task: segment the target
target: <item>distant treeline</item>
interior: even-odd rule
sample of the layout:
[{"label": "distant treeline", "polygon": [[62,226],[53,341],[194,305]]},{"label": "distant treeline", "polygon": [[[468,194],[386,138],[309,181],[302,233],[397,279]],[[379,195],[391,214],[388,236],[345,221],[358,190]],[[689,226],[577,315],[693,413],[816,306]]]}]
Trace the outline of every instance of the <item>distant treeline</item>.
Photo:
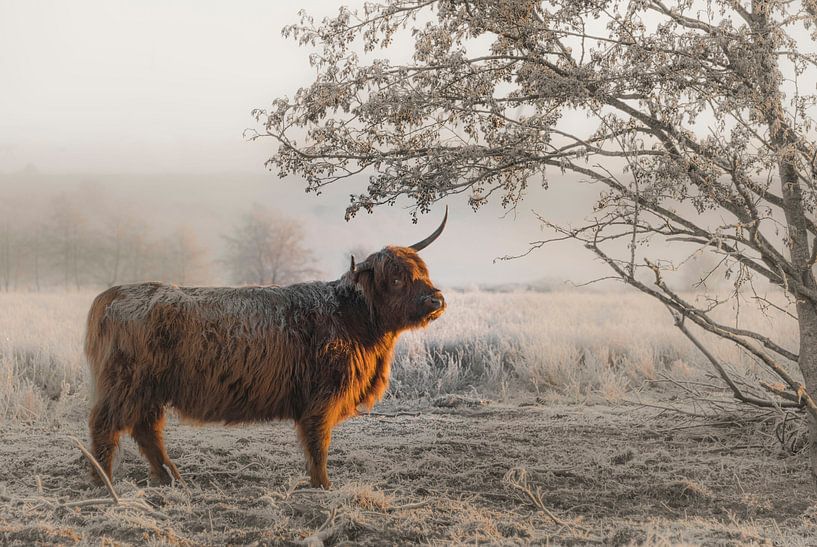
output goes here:
[{"label": "distant treeline", "polygon": [[303,244],[303,235],[296,223],[257,206],[238,218],[230,233],[222,234],[223,246],[217,250],[206,246],[189,224],[181,222],[158,230],[142,215],[132,212],[125,203],[86,206],[96,198],[87,194],[88,188],[80,188],[51,198],[46,204],[34,203],[19,196],[0,196],[0,280],[0,291],[34,291],[59,288],[75,290],[150,280],[184,284],[229,283],[242,284],[269,284],[293,282],[314,275],[311,256]]}]

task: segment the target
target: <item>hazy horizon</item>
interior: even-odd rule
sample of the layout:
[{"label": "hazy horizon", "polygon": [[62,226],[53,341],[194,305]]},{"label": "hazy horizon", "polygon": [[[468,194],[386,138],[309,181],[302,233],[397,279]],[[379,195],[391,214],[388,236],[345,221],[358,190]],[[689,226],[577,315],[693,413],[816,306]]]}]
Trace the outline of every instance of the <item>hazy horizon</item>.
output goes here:
[{"label": "hazy horizon", "polygon": [[[335,279],[343,272],[345,254],[352,249],[377,250],[388,244],[408,245],[426,236],[441,220],[444,207],[437,204],[428,215],[421,216],[417,225],[411,223],[409,211],[398,206],[377,208],[372,215],[362,213],[348,223],[344,219],[345,195],[335,190],[319,196],[305,194],[296,181],[282,181],[269,174],[79,174],[51,174],[30,171],[22,173],[0,175],[0,196],[7,196],[6,204],[0,204],[0,214],[19,215],[48,215],[46,209],[59,194],[86,192],[92,196],[82,205],[86,218],[110,214],[109,207],[140,217],[149,227],[150,235],[168,234],[177,225],[189,225],[199,237],[213,260],[218,260],[223,247],[223,238],[242,215],[256,203],[299,222],[304,229],[305,243],[314,253],[320,278]],[[489,205],[475,214],[462,200],[450,200],[450,217],[446,232],[434,245],[422,252],[435,280],[443,286],[468,286],[547,282],[554,286],[569,279],[581,283],[605,272],[589,253],[579,245],[555,244],[518,260],[493,262],[496,257],[526,251],[528,239],[542,236],[532,215],[521,212],[519,218],[503,217],[498,205]],[[565,188],[557,183],[554,188],[542,192],[555,198],[566,198]],[[22,214],[15,205],[24,202],[28,205]],[[589,269],[581,272],[575,271],[579,264]]]},{"label": "hazy horizon", "polygon": [[[555,176],[550,190],[543,191],[536,180],[518,210],[509,213],[493,203],[474,214],[464,196],[448,198],[414,226],[404,203],[344,222],[344,209],[354,185],[335,185],[322,196],[306,195],[298,179],[281,180],[263,167],[273,148],[271,141],[249,142],[242,137],[243,130],[254,125],[250,111],[307,84],[313,73],[307,61],[310,50],[280,36],[281,27],[298,21],[297,10],[304,9],[317,18],[337,12],[338,2],[310,0],[297,6],[257,1],[226,5],[213,2],[138,3],[96,1],[79,3],[0,1],[0,73],[5,83],[0,104],[0,172],[7,183],[31,170],[43,177],[93,180],[103,187],[109,185],[135,203],[156,203],[157,188],[138,179],[163,180],[166,187],[173,186],[172,178],[208,177],[212,204],[192,190],[170,211],[206,215],[229,193],[231,214],[257,201],[282,210],[305,224],[308,242],[316,248],[325,277],[337,276],[338,255],[355,246],[376,249],[388,244],[412,243],[436,226],[447,203],[452,211],[446,235],[424,253],[437,282],[448,286],[529,282],[543,279],[585,281],[606,272],[578,243],[554,245],[517,261],[493,263],[496,257],[524,252],[529,242],[545,237],[531,209],[560,222],[579,222],[596,190],[570,187],[577,179]],[[199,230],[212,234],[222,231],[227,213],[222,214],[214,226],[202,226],[210,217],[198,218]],[[155,217],[155,211],[144,209],[145,218]],[[235,184],[234,180],[253,180],[249,185]],[[184,207],[184,198],[200,205]],[[345,2],[352,7],[363,2]]]}]

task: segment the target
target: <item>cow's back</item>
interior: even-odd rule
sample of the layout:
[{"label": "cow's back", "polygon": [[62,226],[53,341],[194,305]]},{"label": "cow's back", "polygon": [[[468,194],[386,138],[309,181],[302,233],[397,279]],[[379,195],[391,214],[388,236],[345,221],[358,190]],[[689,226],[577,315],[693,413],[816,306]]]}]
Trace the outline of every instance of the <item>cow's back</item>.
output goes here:
[{"label": "cow's back", "polygon": [[89,313],[86,351],[98,394],[133,400],[133,407],[170,404],[187,417],[205,421],[241,421],[295,417],[306,394],[302,393],[309,372],[316,327],[324,314],[332,313],[331,290],[321,283],[299,285],[282,288],[263,287],[247,288],[190,288],[150,283],[114,287],[98,295]]}]

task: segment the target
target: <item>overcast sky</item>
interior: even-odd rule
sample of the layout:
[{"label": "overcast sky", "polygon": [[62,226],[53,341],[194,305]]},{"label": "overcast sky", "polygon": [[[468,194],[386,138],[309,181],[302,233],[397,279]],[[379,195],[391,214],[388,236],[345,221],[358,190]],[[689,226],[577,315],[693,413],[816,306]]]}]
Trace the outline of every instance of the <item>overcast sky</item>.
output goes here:
[{"label": "overcast sky", "polygon": [[[253,125],[249,110],[267,105],[272,98],[292,93],[314,75],[306,60],[310,52],[281,37],[280,28],[298,20],[297,10],[305,9],[318,18],[337,11],[338,2],[321,0],[216,2],[212,1],[65,1],[0,0],[0,172],[13,173],[30,165],[45,173],[87,173],[104,184],[106,173],[230,173],[237,182],[242,174],[263,173],[263,162],[272,150],[270,142],[250,143],[242,138],[242,130]],[[579,245],[560,245],[511,263],[492,264],[492,258],[524,250],[527,242],[542,237],[531,208],[563,221],[578,220],[592,190],[574,191],[575,184],[557,182],[546,192],[534,189],[517,214],[504,217],[496,205],[474,214],[463,199],[449,201],[452,211],[448,233],[425,253],[433,275],[443,284],[501,283],[549,278],[585,281],[602,270]],[[264,199],[285,205],[304,200],[304,207],[291,207],[293,213],[322,205],[331,209],[322,226],[311,226],[310,234],[332,233],[311,243],[327,258],[323,270],[331,272],[337,261],[329,246],[380,246],[390,243],[409,244],[431,230],[442,214],[441,206],[415,227],[405,210],[392,207],[347,223],[342,218],[348,190],[337,188],[321,198],[305,194],[297,181],[280,181],[269,173],[269,189],[259,195],[256,185],[235,184],[235,193],[246,192],[247,203]]]}]

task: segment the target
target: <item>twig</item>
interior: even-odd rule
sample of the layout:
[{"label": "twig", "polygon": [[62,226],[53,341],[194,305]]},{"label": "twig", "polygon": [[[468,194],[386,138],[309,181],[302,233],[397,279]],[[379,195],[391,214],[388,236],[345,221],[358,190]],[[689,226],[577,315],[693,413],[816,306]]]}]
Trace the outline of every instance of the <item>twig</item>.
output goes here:
[{"label": "twig", "polygon": [[97,460],[77,438],[69,435],[69,437],[76,445],[82,453],[89,461],[106,487],[115,505],[120,504],[119,496],[117,495],[109,478]]},{"label": "twig", "polygon": [[68,437],[74,442],[85,457],[89,460],[93,467],[99,475],[109,493],[110,498],[99,498],[62,503],[63,507],[82,507],[98,505],[111,505],[126,508],[138,509],[158,518],[167,519],[167,515],[154,509],[143,500],[120,498],[117,494],[112,484],[106,474],[97,460],[77,438],[69,435]]},{"label": "twig", "polygon": [[326,494],[327,491],[322,488],[306,487],[308,488],[301,488],[296,490],[292,490],[288,495],[303,494]]},{"label": "twig", "polygon": [[665,429],[656,430],[657,433],[662,434],[678,431],[706,427],[717,427],[723,425],[733,425],[738,427],[746,425],[736,420],[729,420],[727,421],[709,422],[697,424],[686,425],[664,428]]},{"label": "twig", "polygon": [[63,503],[62,506],[71,508],[84,507],[99,505],[110,505],[123,508],[137,509],[157,518],[164,519],[170,518],[165,514],[152,508],[143,500],[121,498],[117,504],[112,498],[93,498],[95,499],[81,500]]},{"label": "twig", "polygon": [[668,376],[661,374],[661,379],[657,380],[650,381],[657,383],[662,381],[670,383],[682,389],[688,393],[692,395],[698,396],[700,394],[687,386],[680,382]]},{"label": "twig", "polygon": [[177,480],[167,463],[162,465],[162,466],[165,471],[171,480],[171,487],[175,488],[176,486],[177,481],[181,487],[187,492],[189,493],[190,491],[185,482],[180,476]]},{"label": "twig", "polygon": [[404,412],[386,413],[370,412],[367,412],[360,415],[363,416],[380,417],[391,418],[405,416],[416,417],[422,414],[419,412]]},{"label": "twig", "polygon": [[334,522],[335,517],[337,509],[337,507],[333,507],[327,520],[319,527],[317,531],[319,532],[323,530],[330,524]]},{"label": "twig", "polygon": [[745,444],[743,445],[738,445],[708,449],[701,452],[704,453],[714,453],[729,452],[741,450],[763,449],[767,446],[760,444]]},{"label": "twig", "polygon": [[331,515],[316,532],[303,540],[298,544],[308,547],[323,547],[325,542],[340,532],[348,526],[348,522],[342,522],[336,526],[328,526],[335,519],[335,509],[333,509]]},{"label": "twig", "polygon": [[517,490],[523,493],[538,509],[544,513],[556,524],[560,526],[566,527],[573,532],[573,528],[571,524],[563,520],[557,516],[549,509],[544,505],[539,488],[537,487],[535,493],[531,488],[530,484],[527,478],[527,470],[524,468],[512,468],[506,474],[504,478],[505,482]]},{"label": "twig", "polygon": [[401,506],[393,507],[387,509],[387,512],[395,512],[400,511],[420,508],[430,504],[433,501],[429,499],[430,500],[426,500],[418,502],[406,504]]},{"label": "twig", "polygon": [[634,401],[627,399],[621,399],[625,402],[633,405],[659,409],[663,411],[668,411],[686,415],[699,418],[704,418],[709,419],[711,416],[704,414],[683,410],[679,408],[670,406],[666,406],[642,402],[640,401]]}]

